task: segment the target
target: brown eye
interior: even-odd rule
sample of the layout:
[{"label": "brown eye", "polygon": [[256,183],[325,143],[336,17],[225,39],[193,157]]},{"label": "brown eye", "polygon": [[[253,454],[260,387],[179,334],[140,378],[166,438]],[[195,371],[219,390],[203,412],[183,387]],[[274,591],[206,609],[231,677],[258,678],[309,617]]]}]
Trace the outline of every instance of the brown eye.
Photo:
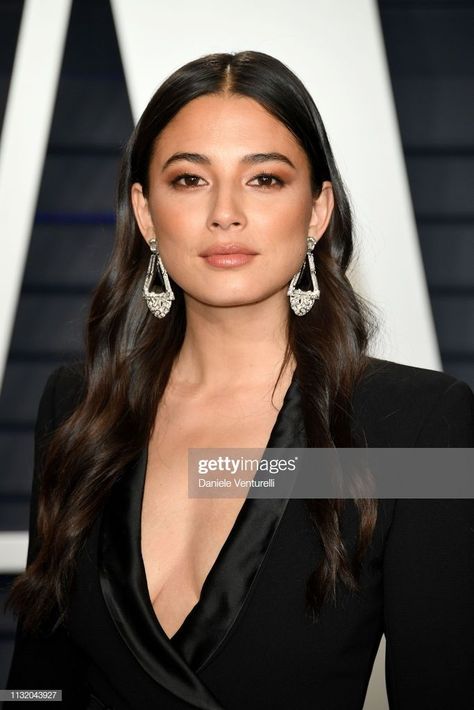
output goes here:
[{"label": "brown eye", "polygon": [[200,186],[199,182],[202,178],[196,175],[186,174],[188,173],[177,176],[172,182],[172,184],[183,187],[196,187]]},{"label": "brown eye", "polygon": [[282,180],[275,175],[271,174],[264,173],[257,176],[250,182],[258,181],[258,184],[255,186],[267,188],[274,187],[279,187],[284,184]]}]

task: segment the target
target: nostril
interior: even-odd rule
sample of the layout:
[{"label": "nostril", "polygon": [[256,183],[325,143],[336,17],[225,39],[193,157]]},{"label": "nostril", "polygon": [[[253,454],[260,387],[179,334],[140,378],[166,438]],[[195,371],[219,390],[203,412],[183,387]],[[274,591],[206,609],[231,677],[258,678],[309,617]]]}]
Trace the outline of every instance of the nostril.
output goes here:
[{"label": "nostril", "polygon": [[243,224],[239,221],[232,222],[228,224],[218,221],[213,221],[212,223],[212,227],[217,228],[228,229],[231,227],[239,227]]}]

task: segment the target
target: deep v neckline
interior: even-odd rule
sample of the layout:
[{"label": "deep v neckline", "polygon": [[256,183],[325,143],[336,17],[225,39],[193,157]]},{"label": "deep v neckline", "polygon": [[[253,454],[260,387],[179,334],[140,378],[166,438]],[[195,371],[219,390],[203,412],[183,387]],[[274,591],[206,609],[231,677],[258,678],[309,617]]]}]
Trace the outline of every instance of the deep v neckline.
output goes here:
[{"label": "deep v neckline", "polygon": [[[99,543],[99,568],[101,587],[108,608],[119,631],[136,658],[150,675],[161,684],[173,687],[173,692],[186,700],[202,696],[199,707],[216,709],[215,699],[209,697],[204,701],[206,691],[196,674],[208,665],[238,619],[250,595],[289,500],[246,498],[223,545],[203,583],[200,598],[171,639],[166,635],[155,612],[149,592],[141,549],[141,518],[148,450],[147,444],[114,487],[103,513]],[[295,371],[265,448],[264,458],[270,448],[306,446],[298,383]],[[159,648],[166,659],[160,658]]]}]

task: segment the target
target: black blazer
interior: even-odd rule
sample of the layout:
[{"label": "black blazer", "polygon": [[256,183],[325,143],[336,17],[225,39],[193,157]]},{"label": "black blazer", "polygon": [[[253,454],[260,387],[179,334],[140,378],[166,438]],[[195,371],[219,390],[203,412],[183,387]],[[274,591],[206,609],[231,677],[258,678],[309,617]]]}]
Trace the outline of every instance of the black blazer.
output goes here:
[{"label": "black blazer", "polygon": [[[202,708],[208,710],[361,710],[382,632],[387,637],[386,680],[391,710],[472,710],[474,706],[474,499],[420,500],[381,500],[376,530],[362,572],[362,592],[355,594],[338,587],[338,606],[324,606],[320,622],[313,625],[304,612],[305,582],[322,554],[321,543],[308,518],[304,500],[247,499],[204,585],[200,600],[170,641],[157,620],[148,594],[140,546],[140,517],[147,453],[145,449],[113,488],[105,506],[93,526],[79,559],[71,603],[70,621],[51,637],[38,640],[23,635],[19,623],[7,688],[62,688],[64,708],[131,710]],[[467,384],[446,374],[372,358],[370,367],[354,396],[355,425],[361,429],[371,447],[474,446],[474,395]],[[59,424],[73,408],[84,380],[78,365],[60,367],[51,374],[40,403],[36,431],[36,452],[46,431]],[[298,381],[294,375],[267,447],[305,446]],[[353,550],[358,522],[354,502],[348,500],[342,528],[348,551]],[[36,453],[31,510],[28,564],[35,554],[38,457]]]}]

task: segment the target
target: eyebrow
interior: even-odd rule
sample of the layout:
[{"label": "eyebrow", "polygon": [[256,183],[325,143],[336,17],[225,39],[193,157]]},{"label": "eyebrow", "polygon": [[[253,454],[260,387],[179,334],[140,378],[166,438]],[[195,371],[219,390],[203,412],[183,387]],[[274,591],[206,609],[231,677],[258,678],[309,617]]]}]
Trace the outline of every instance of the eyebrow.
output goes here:
[{"label": "eyebrow", "polygon": [[[258,153],[248,154],[242,157],[240,162],[246,164],[258,164],[270,161],[276,161],[285,163],[294,169],[296,169],[291,160],[283,154],[278,152],[270,152],[268,153]],[[182,152],[177,152],[167,159],[162,168],[162,172],[173,163],[183,160],[197,164],[202,164],[211,165],[211,160],[206,156],[198,153]]]}]

